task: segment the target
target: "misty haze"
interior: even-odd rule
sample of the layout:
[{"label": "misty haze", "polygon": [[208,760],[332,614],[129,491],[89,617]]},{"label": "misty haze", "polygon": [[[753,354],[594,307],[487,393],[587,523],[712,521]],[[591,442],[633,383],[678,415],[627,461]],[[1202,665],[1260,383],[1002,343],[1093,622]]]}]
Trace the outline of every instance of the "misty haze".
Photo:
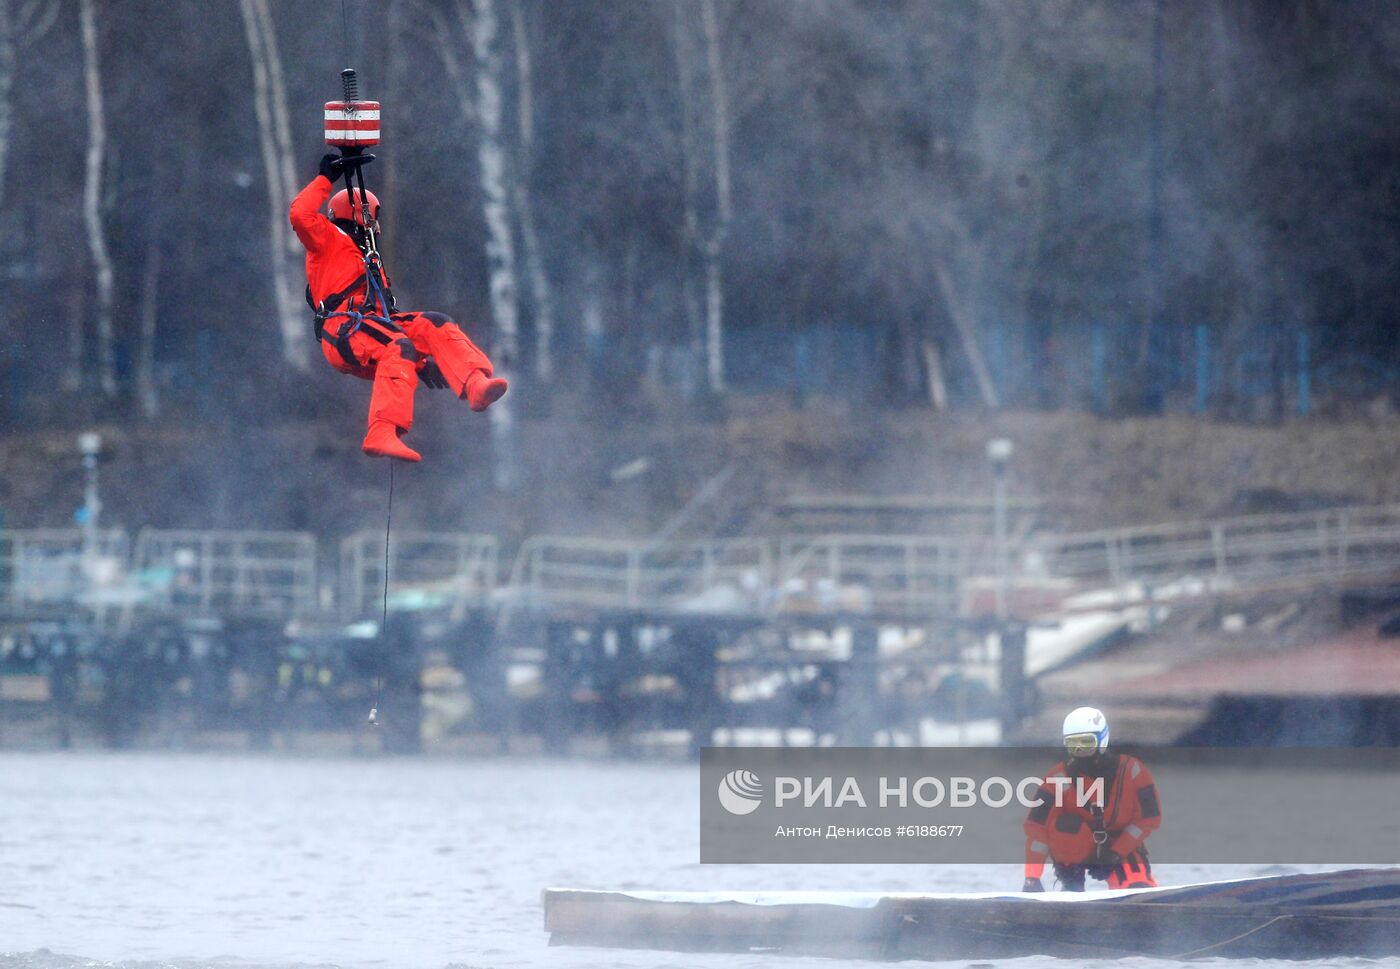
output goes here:
[{"label": "misty haze", "polygon": [[[854,966],[886,960],[1051,966],[1239,957],[1261,965],[1400,965],[1400,836],[1392,755],[1400,737],[1400,4],[1363,0],[0,0],[0,969],[189,967]],[[715,833],[820,837],[767,801],[773,776],[798,776],[816,748],[926,748],[928,758],[1033,747],[1128,794],[1075,820],[1016,804],[1001,851],[981,864],[927,862],[931,842],[800,864],[700,864]],[[1294,810],[1372,791],[1344,812],[1363,862],[1300,823],[1263,865],[1189,851],[1262,821],[1211,809],[1210,784],[1263,785],[1253,772],[1211,769],[1255,748]],[[907,836],[947,837],[947,819],[923,819]],[[884,819],[828,819],[879,839]]]}]

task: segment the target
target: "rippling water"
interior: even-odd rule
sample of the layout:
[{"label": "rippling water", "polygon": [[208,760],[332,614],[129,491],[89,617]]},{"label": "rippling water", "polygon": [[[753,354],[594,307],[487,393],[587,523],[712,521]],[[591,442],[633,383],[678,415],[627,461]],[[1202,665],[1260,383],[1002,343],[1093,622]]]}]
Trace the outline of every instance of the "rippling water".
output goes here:
[{"label": "rippling water", "polygon": [[[544,886],[676,890],[833,889],[876,891],[1012,890],[1022,880],[1017,866],[699,866],[697,768],[687,765],[531,760],[311,759],[153,754],[0,754],[0,969],[70,969],[108,961],[132,969],[170,965],[402,967],[405,968],[547,966],[565,969],[757,967],[791,969],[871,964],[771,955],[699,955],[547,946],[539,903]],[[1163,884],[1266,873],[1249,866],[1161,866]],[[996,962],[1017,969],[1068,966],[1068,962],[1038,958]],[[1128,959],[1074,964],[1165,967],[1162,960]],[[1327,964],[1400,967],[1400,959]],[[1266,964],[1250,959],[1225,963],[1242,969]]]}]

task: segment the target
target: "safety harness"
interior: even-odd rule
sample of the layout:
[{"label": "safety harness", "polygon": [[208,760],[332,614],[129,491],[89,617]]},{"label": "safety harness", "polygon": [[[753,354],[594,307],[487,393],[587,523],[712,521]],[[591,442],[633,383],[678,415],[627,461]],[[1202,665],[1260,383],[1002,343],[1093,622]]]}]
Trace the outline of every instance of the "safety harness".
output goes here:
[{"label": "safety harness", "polygon": [[[1106,823],[1105,806],[1096,802],[1089,806],[1092,815],[1091,830],[1095,844],[1101,847],[1107,847],[1112,834]],[[1112,776],[1112,782],[1108,814],[1116,814],[1116,803],[1122,794],[1126,764],[1122,756],[1118,754]],[[1130,859],[1137,855],[1136,864],[1146,874],[1150,874],[1151,869],[1146,844],[1141,844],[1115,867],[1120,873],[1120,877],[1126,878]]]},{"label": "safety harness", "polygon": [[[396,306],[395,299],[382,271],[377,253],[372,250],[364,254],[365,271],[343,289],[329,295],[318,304],[313,300],[309,285],[306,290],[306,299],[314,313],[314,332],[317,340],[330,342],[348,367],[358,369],[362,366],[355,357],[349,338],[356,332],[362,332],[383,345],[402,337],[404,332],[391,318]],[[357,310],[350,298],[361,286],[365,286],[365,295]],[[344,318],[332,335],[327,332],[326,323],[333,318]]]},{"label": "safety harness", "polygon": [[[1091,830],[1095,844],[1101,847],[1106,847],[1109,840],[1110,833],[1107,828],[1105,817],[1105,806],[1096,800],[1089,805],[1092,817],[1091,824]],[[1121,786],[1122,758],[1115,755],[1115,766],[1111,776],[1105,775],[1104,780],[1111,783],[1111,797],[1115,803],[1119,796]]]}]

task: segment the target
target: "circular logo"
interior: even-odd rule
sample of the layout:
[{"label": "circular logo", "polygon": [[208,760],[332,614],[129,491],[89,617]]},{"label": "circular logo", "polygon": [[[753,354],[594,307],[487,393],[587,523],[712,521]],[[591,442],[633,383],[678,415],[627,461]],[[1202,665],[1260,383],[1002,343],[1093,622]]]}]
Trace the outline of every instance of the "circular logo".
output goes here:
[{"label": "circular logo", "polygon": [[736,815],[746,815],[757,809],[761,805],[763,789],[762,783],[758,776],[747,770],[734,770],[725,775],[718,788],[718,795],[721,805],[730,813]]}]

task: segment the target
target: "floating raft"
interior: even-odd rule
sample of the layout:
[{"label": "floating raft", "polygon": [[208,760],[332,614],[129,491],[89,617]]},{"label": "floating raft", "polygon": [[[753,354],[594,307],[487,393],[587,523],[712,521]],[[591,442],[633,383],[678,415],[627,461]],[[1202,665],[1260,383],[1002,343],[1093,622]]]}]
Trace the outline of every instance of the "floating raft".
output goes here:
[{"label": "floating raft", "polygon": [[544,918],[551,945],[582,945],[682,951],[776,951],[837,957],[904,959],[1004,958],[1035,955],[1070,957],[1187,956],[1280,958],[1375,957],[1400,955],[1400,867],[1267,877],[1153,889],[1037,894],[950,894],[803,892],[742,893],[630,892],[548,889],[544,893]]}]

